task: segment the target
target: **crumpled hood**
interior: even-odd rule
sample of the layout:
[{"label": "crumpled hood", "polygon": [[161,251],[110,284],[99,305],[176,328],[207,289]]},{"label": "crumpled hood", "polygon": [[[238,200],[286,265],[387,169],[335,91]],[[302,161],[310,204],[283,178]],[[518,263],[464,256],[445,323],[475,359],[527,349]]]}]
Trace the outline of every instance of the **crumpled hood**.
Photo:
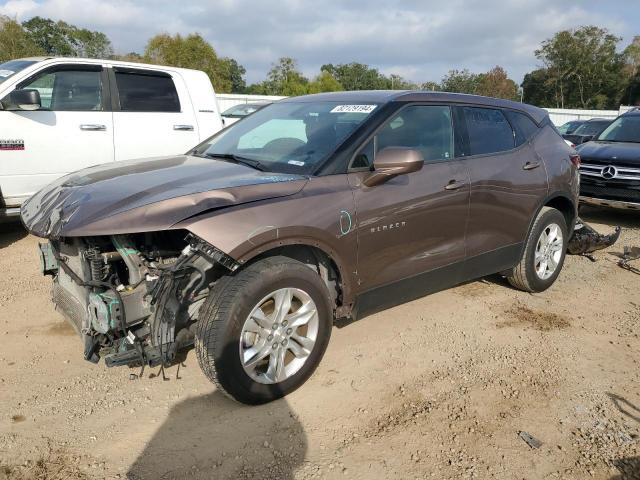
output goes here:
[{"label": "crumpled hood", "polygon": [[635,168],[640,168],[640,144],[636,143],[596,141],[592,141],[578,146],[576,149],[585,163],[610,164]]},{"label": "crumpled hood", "polygon": [[206,211],[248,202],[295,194],[303,188],[308,178],[299,175],[262,172],[246,166],[217,160],[185,155],[111,163],[87,168],[58,179],[31,197],[21,208],[22,221],[30,232],[40,237],[55,238],[67,236],[85,236],[141,232],[166,229],[180,221]]}]

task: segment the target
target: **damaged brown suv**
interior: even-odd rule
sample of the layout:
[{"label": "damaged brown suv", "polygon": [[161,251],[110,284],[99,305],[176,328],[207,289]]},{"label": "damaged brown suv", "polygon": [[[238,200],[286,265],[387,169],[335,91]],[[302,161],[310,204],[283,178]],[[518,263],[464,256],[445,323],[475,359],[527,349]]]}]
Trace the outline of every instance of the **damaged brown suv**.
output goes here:
[{"label": "damaged brown suv", "polygon": [[92,167],[62,178],[33,196],[22,208],[22,219],[29,231],[50,241],[40,246],[44,273],[53,275],[53,301],[83,337],[85,359],[96,363],[103,356],[107,365],[166,365],[175,361],[177,352],[194,344],[199,363],[206,376],[232,397],[244,403],[264,403],[287,394],[307,381],[325,352],[334,320],[354,318],[478,277],[501,272],[517,288],[534,292],[544,291],[555,281],[562,268],[567,240],[575,222],[579,181],[576,165],[579,160],[551,125],[545,111],[528,105],[476,96],[425,92],[345,92],[291,98],[269,106],[226,129],[184,155]]}]

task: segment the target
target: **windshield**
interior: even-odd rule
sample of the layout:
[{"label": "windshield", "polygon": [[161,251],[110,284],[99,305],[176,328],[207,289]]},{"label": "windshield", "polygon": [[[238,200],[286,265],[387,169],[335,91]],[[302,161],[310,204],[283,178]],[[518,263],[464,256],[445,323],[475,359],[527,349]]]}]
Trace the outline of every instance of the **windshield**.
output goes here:
[{"label": "windshield", "polygon": [[571,121],[566,123],[559,127],[558,126],[558,131],[562,134],[567,134],[573,132],[576,128],[577,127],[583,123],[584,122],[575,121]]},{"label": "windshield", "polygon": [[373,112],[377,105],[373,104],[363,104],[355,105],[338,102],[287,102],[273,104],[259,110],[243,120],[222,131],[195,149],[193,154],[212,157],[234,157],[258,163],[263,170],[273,172],[306,174],[311,172],[336,149]]},{"label": "windshield", "polygon": [[240,104],[242,105],[237,105],[230,108],[225,111],[221,114],[222,116],[233,117],[243,117],[248,115],[262,108],[267,105],[245,104]]},{"label": "windshield", "polygon": [[5,81],[20,71],[38,62],[37,61],[31,60],[14,60],[4,63],[0,64],[0,83]]},{"label": "windshield", "polygon": [[631,116],[622,116],[617,119],[599,135],[598,140],[602,141],[621,142],[627,142],[640,143],[640,116],[636,115]]},{"label": "windshield", "polygon": [[596,135],[606,127],[609,123],[609,121],[597,121],[591,122],[591,121],[583,124],[577,128],[574,132],[575,135]]}]

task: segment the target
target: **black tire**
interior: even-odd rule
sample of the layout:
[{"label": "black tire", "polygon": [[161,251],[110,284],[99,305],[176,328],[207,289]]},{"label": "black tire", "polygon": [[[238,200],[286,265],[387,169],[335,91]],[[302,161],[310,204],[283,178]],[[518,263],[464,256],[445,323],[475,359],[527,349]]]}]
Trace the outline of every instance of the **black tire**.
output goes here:
[{"label": "black tire", "polygon": [[[541,292],[547,289],[554,283],[561,271],[566,255],[566,250],[568,239],[566,220],[563,214],[556,209],[549,207],[543,207],[536,218],[533,225],[526,243],[522,258],[518,264],[507,277],[510,284],[516,288],[529,292]],[[562,243],[561,256],[556,268],[552,275],[545,279],[541,278],[536,272],[536,265],[535,256],[536,248],[542,232],[554,223],[560,227],[562,234]]]},{"label": "black tire", "polygon": [[[302,385],[312,375],[323,356],[329,341],[333,322],[333,311],[329,291],[320,276],[305,264],[286,257],[278,256],[260,260],[233,275],[226,276],[219,279],[200,311],[195,338],[195,347],[199,365],[203,372],[221,391],[239,402],[255,405],[269,402],[287,395]],[[294,374],[280,383],[266,384],[257,382],[246,373],[241,362],[239,347],[240,337],[244,323],[254,307],[263,298],[279,288],[296,288],[304,291],[311,297],[317,308],[319,321],[317,337],[312,350],[302,367]]]}]

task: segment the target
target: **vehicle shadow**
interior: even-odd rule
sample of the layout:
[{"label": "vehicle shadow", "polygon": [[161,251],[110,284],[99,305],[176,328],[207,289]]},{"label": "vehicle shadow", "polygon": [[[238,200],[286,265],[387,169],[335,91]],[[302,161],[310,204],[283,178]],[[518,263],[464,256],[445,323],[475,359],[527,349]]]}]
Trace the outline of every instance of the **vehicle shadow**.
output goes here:
[{"label": "vehicle shadow", "polygon": [[171,408],[167,419],[151,439],[127,472],[127,478],[131,480],[154,479],[221,479],[258,478],[267,480],[292,479],[296,470],[304,461],[308,444],[306,435],[295,413],[290,408],[285,398],[265,405],[255,406],[242,405],[228,398],[218,391],[207,394],[187,398]]},{"label": "vehicle shadow", "polygon": [[584,205],[580,207],[580,218],[588,223],[606,224],[613,227],[618,226],[625,228],[640,228],[640,211],[624,210]]},{"label": "vehicle shadow", "polygon": [[607,393],[607,395],[612,401],[619,412],[633,420],[640,423],[640,408],[639,408],[624,398],[615,394]]},{"label": "vehicle shadow", "polygon": [[27,231],[23,227],[19,220],[8,220],[0,223],[0,249],[7,247],[12,244],[20,240],[28,235]]},{"label": "vehicle shadow", "polygon": [[[614,476],[609,480],[640,480],[640,457],[629,457],[615,460],[614,463],[615,467],[619,470],[620,474]],[[639,423],[640,423],[640,408],[633,404],[623,397],[612,393],[607,393],[607,396],[611,399],[617,410],[627,417]]]},{"label": "vehicle shadow", "polygon": [[620,472],[620,474],[615,475],[609,479],[612,480],[640,480],[640,457],[630,457],[626,458],[618,459],[613,462],[615,466]]}]

